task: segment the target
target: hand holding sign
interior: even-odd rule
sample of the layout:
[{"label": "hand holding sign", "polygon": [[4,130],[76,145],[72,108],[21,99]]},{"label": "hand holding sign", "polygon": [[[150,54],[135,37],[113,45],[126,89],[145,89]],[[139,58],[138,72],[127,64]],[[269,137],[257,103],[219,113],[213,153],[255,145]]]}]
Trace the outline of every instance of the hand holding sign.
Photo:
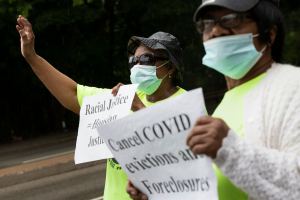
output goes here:
[{"label": "hand holding sign", "polygon": [[124,118],[107,125],[102,126],[97,129],[100,136],[103,138],[113,154],[127,174],[129,178],[138,189],[137,191],[132,187],[127,188],[133,193],[135,199],[143,199],[142,193],[146,194],[149,200],[179,200],[184,199],[188,200],[197,199],[208,199],[213,200],[217,199],[216,180],[212,167],[211,161],[208,157],[201,155],[195,155],[186,145],[186,138],[197,118],[206,114],[202,90],[198,89],[181,95],[175,98],[166,100],[149,108],[142,110]]},{"label": "hand holding sign", "polygon": [[146,195],[139,190],[139,189],[135,187],[131,181],[128,181],[128,182],[126,190],[127,192],[133,200],[148,200],[148,199],[147,195]]},{"label": "hand holding sign", "polygon": [[187,139],[187,144],[193,152],[195,154],[205,154],[211,157],[211,158],[215,158],[217,153],[217,152],[222,145],[223,137],[224,139],[227,135],[229,130],[229,128],[225,122],[221,119],[215,118],[208,116],[203,116],[205,117],[200,117],[196,122],[195,126],[192,129]]},{"label": "hand holding sign", "polygon": [[[134,97],[131,108],[132,112],[133,111],[141,110],[139,109],[145,108],[145,106],[142,102],[137,95],[136,93]],[[112,93],[115,97],[118,93],[119,89],[123,84],[122,83],[118,83],[117,85],[112,88]]]}]

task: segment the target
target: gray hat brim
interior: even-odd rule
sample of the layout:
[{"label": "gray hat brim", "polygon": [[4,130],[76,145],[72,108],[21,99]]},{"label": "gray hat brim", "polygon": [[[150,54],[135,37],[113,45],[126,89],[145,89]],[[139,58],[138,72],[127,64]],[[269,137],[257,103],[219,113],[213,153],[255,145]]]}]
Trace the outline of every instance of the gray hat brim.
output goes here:
[{"label": "gray hat brim", "polygon": [[158,50],[156,49],[161,49],[166,50],[168,49],[157,41],[158,40],[152,39],[141,37],[133,36],[129,39],[132,41],[137,43],[134,44],[136,44],[135,48],[136,48],[141,44],[142,44],[147,47],[151,49]]},{"label": "gray hat brim", "polygon": [[135,49],[141,44],[142,44],[147,47],[154,50],[164,50],[168,53],[170,61],[176,65],[176,67],[180,65],[182,63],[178,63],[178,62],[165,46],[158,41],[154,39],[146,38],[142,37],[132,36],[129,41],[130,41],[136,44],[132,47],[133,49],[133,51],[129,53],[135,52]]},{"label": "gray hat brim", "polygon": [[193,21],[196,22],[203,13],[202,13],[204,9],[205,8],[209,6],[217,6],[229,9],[230,10],[238,12],[244,12],[249,10],[255,6],[259,1],[260,0],[203,0],[201,5],[199,6],[195,12],[193,17]]}]

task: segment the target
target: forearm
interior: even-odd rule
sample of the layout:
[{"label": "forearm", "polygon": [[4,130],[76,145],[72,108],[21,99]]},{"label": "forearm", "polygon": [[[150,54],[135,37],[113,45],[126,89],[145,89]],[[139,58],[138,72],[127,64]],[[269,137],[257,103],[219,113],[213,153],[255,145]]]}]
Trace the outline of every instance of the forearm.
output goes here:
[{"label": "forearm", "polygon": [[287,199],[293,200],[300,199],[300,161],[299,154],[295,153],[288,153],[280,152],[276,150],[253,145],[242,140],[234,133],[230,131],[227,137],[224,139],[222,148],[218,152],[215,162],[224,174],[226,176],[234,183],[248,194],[250,198],[267,200],[268,199],[276,200]]},{"label": "forearm", "polygon": [[29,57],[24,57],[29,64],[36,75],[42,82],[56,99],[65,107],[70,110],[78,114],[80,110],[79,104],[77,100],[77,83],[67,76],[62,73],[56,69],[49,63],[39,55],[35,54]]}]

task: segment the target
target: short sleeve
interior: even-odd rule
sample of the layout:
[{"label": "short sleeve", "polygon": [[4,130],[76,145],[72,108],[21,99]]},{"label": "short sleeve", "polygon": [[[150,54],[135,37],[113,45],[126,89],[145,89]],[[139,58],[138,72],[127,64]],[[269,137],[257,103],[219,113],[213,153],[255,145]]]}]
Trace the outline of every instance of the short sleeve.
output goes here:
[{"label": "short sleeve", "polygon": [[109,91],[111,91],[111,89],[103,88],[99,88],[86,86],[78,84],[77,85],[77,98],[80,106],[82,105],[83,99],[86,96],[90,96],[99,94]]}]

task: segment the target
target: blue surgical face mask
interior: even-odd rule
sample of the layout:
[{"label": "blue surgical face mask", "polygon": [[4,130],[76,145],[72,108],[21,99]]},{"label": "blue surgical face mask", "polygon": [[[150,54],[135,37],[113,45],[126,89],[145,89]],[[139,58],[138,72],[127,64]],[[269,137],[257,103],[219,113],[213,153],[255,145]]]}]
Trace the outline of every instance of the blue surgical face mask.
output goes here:
[{"label": "blue surgical face mask", "polygon": [[138,89],[148,95],[150,95],[154,93],[159,87],[160,86],[162,81],[167,75],[165,76],[161,79],[158,78],[156,74],[156,69],[157,69],[163,66],[169,62],[168,60],[167,62],[166,62],[158,67],[154,66],[142,65],[134,65],[131,69],[131,73],[130,78],[132,83],[134,84],[138,84]]},{"label": "blue surgical face mask", "polygon": [[266,48],[266,45],[261,52],[257,51],[253,43],[253,38],[259,36],[251,34],[242,34],[229,36],[225,36],[212,39],[207,41],[203,43],[205,48],[206,54],[203,58],[202,63],[207,66],[216,70],[224,75],[229,77],[233,79],[240,79],[245,76],[261,57],[263,52]]}]

